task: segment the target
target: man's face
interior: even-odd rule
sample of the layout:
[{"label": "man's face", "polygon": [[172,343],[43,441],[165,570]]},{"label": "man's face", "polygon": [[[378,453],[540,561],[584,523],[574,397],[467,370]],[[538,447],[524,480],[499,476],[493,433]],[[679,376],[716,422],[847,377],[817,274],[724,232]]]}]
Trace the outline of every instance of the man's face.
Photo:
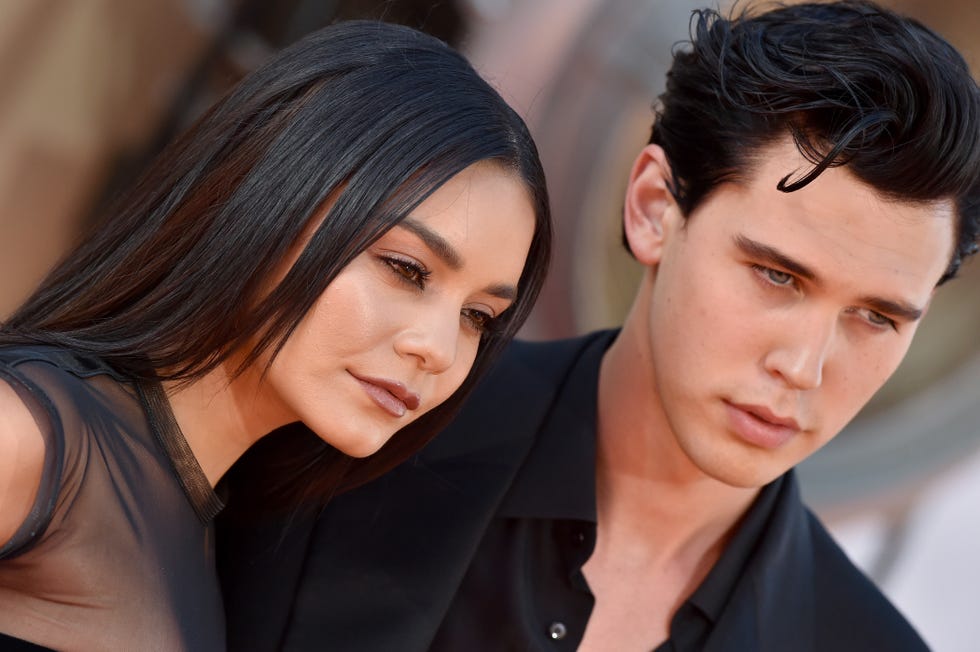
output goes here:
[{"label": "man's face", "polygon": [[776,190],[777,181],[792,172],[810,168],[788,140],[764,152],[754,173],[743,183],[720,186],[685,222],[671,201],[666,208],[656,271],[647,308],[655,392],[668,427],[686,457],[705,474],[734,486],[759,487],[788,470],[834,437],[884,383],[901,361],[952,251],[955,224],[951,203],[911,204],[885,200],[842,168],[831,168],[802,190],[787,194]]}]

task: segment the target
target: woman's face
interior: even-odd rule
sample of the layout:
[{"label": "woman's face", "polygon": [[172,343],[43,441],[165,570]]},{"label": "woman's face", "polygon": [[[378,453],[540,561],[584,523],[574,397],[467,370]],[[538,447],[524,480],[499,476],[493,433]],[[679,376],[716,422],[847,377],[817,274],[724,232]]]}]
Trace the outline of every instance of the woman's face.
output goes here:
[{"label": "woman's face", "polygon": [[397,431],[448,398],[466,378],[475,358],[482,333],[513,303],[535,226],[535,214],[522,180],[493,162],[481,162],[462,171],[434,192],[405,219],[356,257],[329,285],[282,348],[267,373],[258,393],[262,412],[281,423],[302,421],[333,447],[359,458],[374,453]]}]

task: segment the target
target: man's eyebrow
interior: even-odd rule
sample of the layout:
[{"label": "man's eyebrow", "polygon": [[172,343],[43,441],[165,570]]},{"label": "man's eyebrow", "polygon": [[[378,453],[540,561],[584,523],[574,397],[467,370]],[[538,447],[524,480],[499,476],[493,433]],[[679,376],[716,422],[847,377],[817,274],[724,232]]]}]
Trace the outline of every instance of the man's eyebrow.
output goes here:
[{"label": "man's eyebrow", "polygon": [[463,260],[454,247],[444,238],[439,234],[421,223],[407,216],[397,225],[406,228],[422,240],[431,251],[453,270],[459,270],[463,265]]},{"label": "man's eyebrow", "polygon": [[[782,268],[814,283],[819,285],[820,281],[816,274],[809,268],[772,247],[753,240],[740,234],[734,237],[735,245],[744,253],[753,258]],[[874,296],[866,296],[859,299],[860,303],[877,312],[902,319],[911,322],[917,321],[923,315],[924,310],[904,301],[896,301]]]},{"label": "man's eyebrow", "polygon": [[772,247],[753,240],[740,234],[735,236],[734,243],[738,249],[750,257],[775,265],[809,281],[819,284],[818,276],[809,268]]},{"label": "man's eyebrow", "polygon": [[860,302],[877,312],[890,316],[897,317],[906,321],[913,322],[921,318],[923,314],[924,310],[904,302],[893,301],[876,297],[870,296],[861,298]]}]

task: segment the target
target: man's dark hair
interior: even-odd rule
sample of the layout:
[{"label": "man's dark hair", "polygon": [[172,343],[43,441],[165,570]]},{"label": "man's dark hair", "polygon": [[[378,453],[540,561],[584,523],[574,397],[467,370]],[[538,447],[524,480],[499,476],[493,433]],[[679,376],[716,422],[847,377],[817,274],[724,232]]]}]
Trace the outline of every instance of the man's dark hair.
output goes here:
[{"label": "man's dark hair", "polygon": [[980,92],[963,58],[951,45],[920,23],[868,2],[850,1],[788,5],[757,15],[747,9],[728,19],[711,10],[697,10],[692,18],[690,47],[676,53],[659,106],[650,142],[662,146],[671,164],[674,197],[687,216],[722,182],[737,181],[749,172],[760,149],[790,135],[813,167],[796,178],[784,177],[777,187],[788,193],[807,185],[828,167],[842,166],[885,196],[902,201],[953,200],[957,214],[957,245],[941,283],[955,276],[964,258],[976,252],[980,224]]},{"label": "man's dark hair", "polygon": [[[525,185],[535,216],[534,234],[514,305],[483,338],[471,374],[450,400],[419,418],[374,457],[351,463],[350,482],[362,481],[407,457],[446,423],[492,358],[526,318],[544,280],[552,238],[544,174],[526,124],[461,55],[439,40],[403,26],[356,20],[327,27],[284,50],[237,85],[155,161],[143,178],[3,325],[4,339],[46,342],[97,356],[132,380],[193,381],[216,367],[237,351],[249,352],[238,372],[268,351],[276,354],[330,282],[355,257],[451,177],[474,163],[493,160]],[[310,493],[329,494],[338,476],[322,469],[336,467],[336,453],[322,445],[314,456],[295,455]],[[276,282],[283,263],[299,246],[303,249],[285,276]],[[304,240],[330,200],[336,199],[304,246]],[[285,469],[266,475],[286,477]]]}]

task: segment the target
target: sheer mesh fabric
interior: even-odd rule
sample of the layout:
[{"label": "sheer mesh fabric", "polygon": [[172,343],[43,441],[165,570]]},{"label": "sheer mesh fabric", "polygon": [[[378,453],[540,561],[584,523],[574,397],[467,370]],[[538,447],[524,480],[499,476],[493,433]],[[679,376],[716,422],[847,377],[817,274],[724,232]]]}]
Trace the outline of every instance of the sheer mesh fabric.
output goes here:
[{"label": "sheer mesh fabric", "polygon": [[111,372],[107,366],[52,347],[0,347],[0,380],[11,385],[32,412],[45,442],[45,466],[33,510],[11,540],[0,546],[0,632],[58,650],[221,650],[225,649],[223,610],[214,569],[212,520],[221,506],[174,421],[160,385],[136,387]]}]

